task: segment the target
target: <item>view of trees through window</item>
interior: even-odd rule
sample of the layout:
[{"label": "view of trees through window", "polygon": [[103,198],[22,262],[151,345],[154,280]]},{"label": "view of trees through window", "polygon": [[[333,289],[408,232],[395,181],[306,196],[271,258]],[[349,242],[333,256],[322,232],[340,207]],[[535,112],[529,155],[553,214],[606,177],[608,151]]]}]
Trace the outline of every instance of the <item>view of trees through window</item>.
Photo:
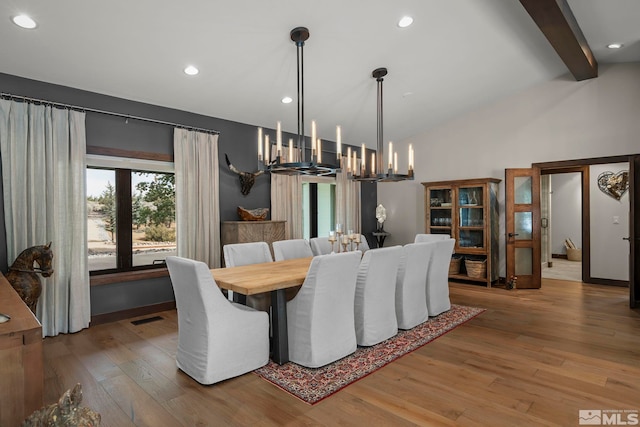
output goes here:
[{"label": "view of trees through window", "polygon": [[[125,270],[135,267],[161,264],[168,255],[176,255],[175,205],[175,175],[170,173],[142,172],[123,170],[87,168],[88,249],[89,270]],[[117,237],[126,235],[120,243]],[[120,209],[119,203],[125,204]]]}]

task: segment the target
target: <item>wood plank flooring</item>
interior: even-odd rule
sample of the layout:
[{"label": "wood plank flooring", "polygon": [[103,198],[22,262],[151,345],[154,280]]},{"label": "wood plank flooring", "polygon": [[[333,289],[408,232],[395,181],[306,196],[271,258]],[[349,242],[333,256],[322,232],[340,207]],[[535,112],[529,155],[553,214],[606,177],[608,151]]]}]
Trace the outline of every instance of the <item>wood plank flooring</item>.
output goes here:
[{"label": "wood plank flooring", "polygon": [[102,414],[102,426],[246,426],[343,425],[347,426],[474,425],[511,426],[578,425],[578,410],[583,409],[603,409],[640,410],[640,311],[628,309],[628,289],[555,280],[544,280],[540,290],[509,290],[451,283],[451,300],[455,303],[486,308],[486,312],[418,350],[392,363],[314,406],[302,402],[251,373],[211,386],[201,386],[176,368],[177,320],[175,311],[161,312],[163,320],[137,325],[129,320],[95,326],[78,333],[45,339],[45,403],[57,401],[62,392],[79,382],[83,388],[83,403]]}]

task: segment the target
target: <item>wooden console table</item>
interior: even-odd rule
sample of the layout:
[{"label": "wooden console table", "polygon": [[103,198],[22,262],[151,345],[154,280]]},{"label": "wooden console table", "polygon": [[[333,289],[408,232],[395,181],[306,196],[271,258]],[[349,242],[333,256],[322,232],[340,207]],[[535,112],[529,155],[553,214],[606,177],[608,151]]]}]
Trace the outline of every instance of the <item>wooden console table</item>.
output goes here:
[{"label": "wooden console table", "polygon": [[0,390],[0,426],[17,426],[32,413],[43,406],[43,357],[42,328],[40,323],[5,278],[0,272],[0,313],[7,314],[11,318],[8,322],[0,323],[0,376],[2,383]]},{"label": "wooden console table", "polygon": [[273,241],[285,240],[285,227],[286,221],[273,220],[275,221],[223,221],[221,229],[221,242],[222,246],[229,244],[238,243],[259,242],[263,241],[269,244],[270,249],[272,250],[271,245]]}]

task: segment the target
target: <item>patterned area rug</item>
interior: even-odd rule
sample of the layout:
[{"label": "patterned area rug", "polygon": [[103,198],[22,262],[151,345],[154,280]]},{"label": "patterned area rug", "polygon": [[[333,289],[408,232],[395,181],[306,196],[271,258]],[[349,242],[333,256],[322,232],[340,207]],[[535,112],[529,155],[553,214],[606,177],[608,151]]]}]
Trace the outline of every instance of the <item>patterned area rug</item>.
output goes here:
[{"label": "patterned area rug", "polygon": [[285,364],[281,366],[271,361],[265,366],[254,371],[258,375],[307,403],[314,404],[393,361],[419,348],[483,312],[484,309],[456,305],[452,305],[451,310],[433,318],[411,330],[401,331],[395,336],[372,347],[358,347],[355,353],[326,366],[316,369],[303,367],[291,362]]}]

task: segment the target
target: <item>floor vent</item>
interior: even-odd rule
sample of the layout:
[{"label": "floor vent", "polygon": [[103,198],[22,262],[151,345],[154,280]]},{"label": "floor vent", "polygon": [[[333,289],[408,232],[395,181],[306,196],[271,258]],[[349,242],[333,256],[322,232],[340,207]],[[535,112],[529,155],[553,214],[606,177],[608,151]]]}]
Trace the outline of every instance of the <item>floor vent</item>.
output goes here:
[{"label": "floor vent", "polygon": [[155,317],[151,317],[137,320],[130,322],[134,325],[138,325],[153,322],[161,320],[163,320],[164,319],[160,316],[153,316]]}]

